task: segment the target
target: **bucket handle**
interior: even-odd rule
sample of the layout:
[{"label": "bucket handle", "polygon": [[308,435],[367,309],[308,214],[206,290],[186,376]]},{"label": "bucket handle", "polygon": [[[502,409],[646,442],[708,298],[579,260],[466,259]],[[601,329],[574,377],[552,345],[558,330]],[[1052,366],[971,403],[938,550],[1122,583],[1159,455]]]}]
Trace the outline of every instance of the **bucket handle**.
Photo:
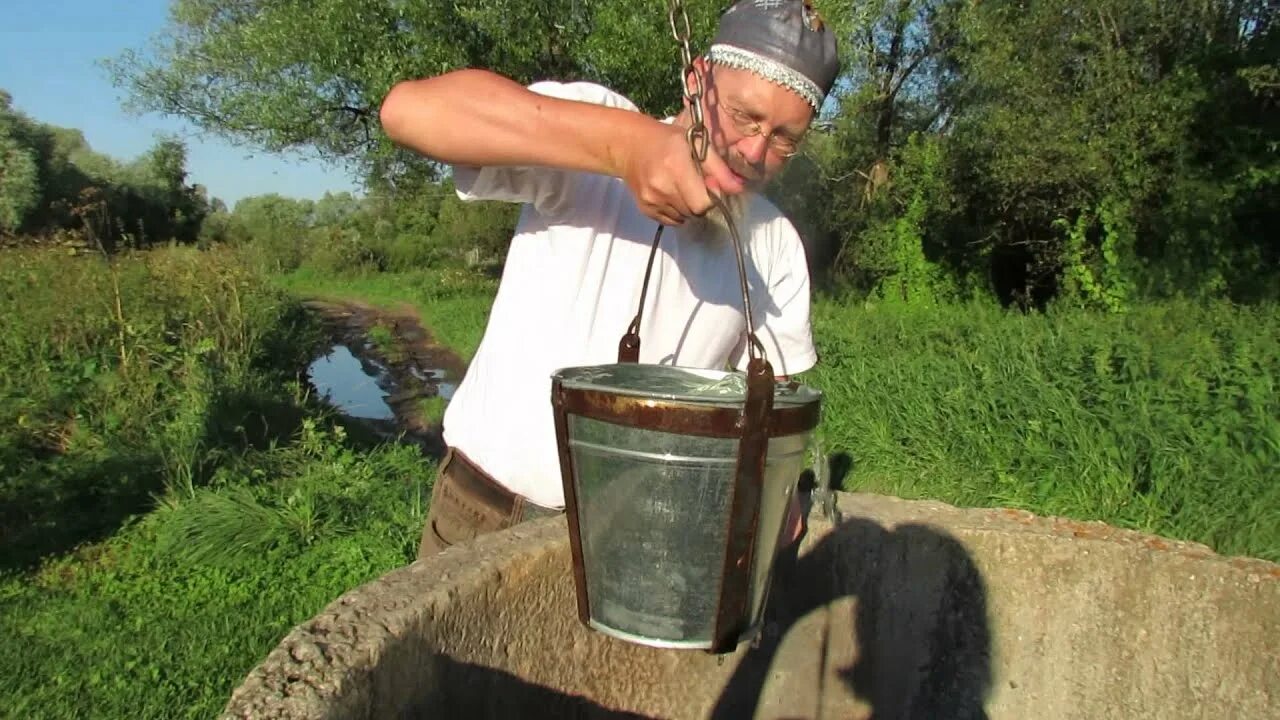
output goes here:
[{"label": "bucket handle", "polygon": [[[716,193],[710,193],[716,209],[722,213],[732,237],[738,269],[747,331],[748,371],[749,376],[764,370],[768,371],[767,377],[772,378],[772,369],[765,356],[765,350],[756,333],[747,277],[743,248],[736,226],[723,200]],[[657,251],[665,226],[659,224],[654,236],[645,270],[637,312],[619,343],[618,363],[638,363],[641,341],[639,334],[652,270]]]}]

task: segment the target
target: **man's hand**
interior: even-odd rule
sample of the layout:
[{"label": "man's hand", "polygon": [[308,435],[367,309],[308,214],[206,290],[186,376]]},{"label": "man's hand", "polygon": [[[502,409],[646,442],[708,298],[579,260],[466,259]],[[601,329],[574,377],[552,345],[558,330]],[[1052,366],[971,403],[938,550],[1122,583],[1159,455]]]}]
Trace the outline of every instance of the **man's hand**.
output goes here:
[{"label": "man's hand", "polygon": [[441,163],[472,166],[543,166],[604,174],[623,179],[644,214],[667,225],[682,225],[687,218],[705,215],[713,206],[711,192],[726,196],[744,192],[747,182],[731,170],[709,144],[701,174],[693,159],[685,129],[638,112],[540,95],[501,75],[478,69],[463,69],[426,79],[401,82],[390,91],[380,107],[379,117],[385,132],[395,143]]},{"label": "man's hand", "polygon": [[712,192],[724,195],[736,194],[745,190],[745,184],[709,146],[700,174],[693,158],[684,130],[674,125],[661,124],[654,128],[652,136],[633,138],[625,144],[621,175],[645,215],[663,224],[679,226],[688,218],[703,215],[713,207]]}]

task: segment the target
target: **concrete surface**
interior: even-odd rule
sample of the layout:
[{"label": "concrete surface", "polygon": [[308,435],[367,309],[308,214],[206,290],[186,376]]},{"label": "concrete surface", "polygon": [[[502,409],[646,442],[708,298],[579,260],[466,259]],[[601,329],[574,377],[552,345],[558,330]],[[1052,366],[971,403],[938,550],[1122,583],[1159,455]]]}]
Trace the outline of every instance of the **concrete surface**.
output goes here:
[{"label": "concrete surface", "polygon": [[1257,560],[1220,557],[1203,548],[1110,528],[999,510],[963,510],[940,504],[841,493],[837,524],[812,518],[799,556],[782,561],[770,605],[768,627],[757,643],[721,658],[696,651],[657,650],[625,643],[582,628],[576,620],[565,519],[532,522],[402,568],[337,599],[314,619],[294,629],[231,696],[223,718],[763,718],[920,719],[1280,718],[1280,567]]}]

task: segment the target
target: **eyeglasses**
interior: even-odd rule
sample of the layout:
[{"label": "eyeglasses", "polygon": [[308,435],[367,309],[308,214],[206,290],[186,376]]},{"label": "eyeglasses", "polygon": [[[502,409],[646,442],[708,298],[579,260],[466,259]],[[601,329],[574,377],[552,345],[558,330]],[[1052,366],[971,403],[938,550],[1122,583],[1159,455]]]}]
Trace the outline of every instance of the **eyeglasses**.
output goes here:
[{"label": "eyeglasses", "polygon": [[[760,124],[746,113],[731,106],[721,105],[738,132],[742,135],[748,137],[753,137],[760,134],[762,130]],[[800,141],[783,135],[771,133],[768,139],[768,145],[779,157],[790,158],[798,154]]]}]

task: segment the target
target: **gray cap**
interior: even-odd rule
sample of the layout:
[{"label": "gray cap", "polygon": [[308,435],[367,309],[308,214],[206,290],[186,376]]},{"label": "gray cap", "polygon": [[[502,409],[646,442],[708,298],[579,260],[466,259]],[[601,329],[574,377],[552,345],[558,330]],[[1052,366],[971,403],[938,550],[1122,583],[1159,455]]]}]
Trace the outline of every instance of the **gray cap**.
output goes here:
[{"label": "gray cap", "polygon": [[705,55],[708,60],[714,63],[752,71],[801,95],[816,111],[830,91],[840,68],[835,37],[831,28],[827,27],[808,0],[739,0],[723,13],[718,31]]}]

